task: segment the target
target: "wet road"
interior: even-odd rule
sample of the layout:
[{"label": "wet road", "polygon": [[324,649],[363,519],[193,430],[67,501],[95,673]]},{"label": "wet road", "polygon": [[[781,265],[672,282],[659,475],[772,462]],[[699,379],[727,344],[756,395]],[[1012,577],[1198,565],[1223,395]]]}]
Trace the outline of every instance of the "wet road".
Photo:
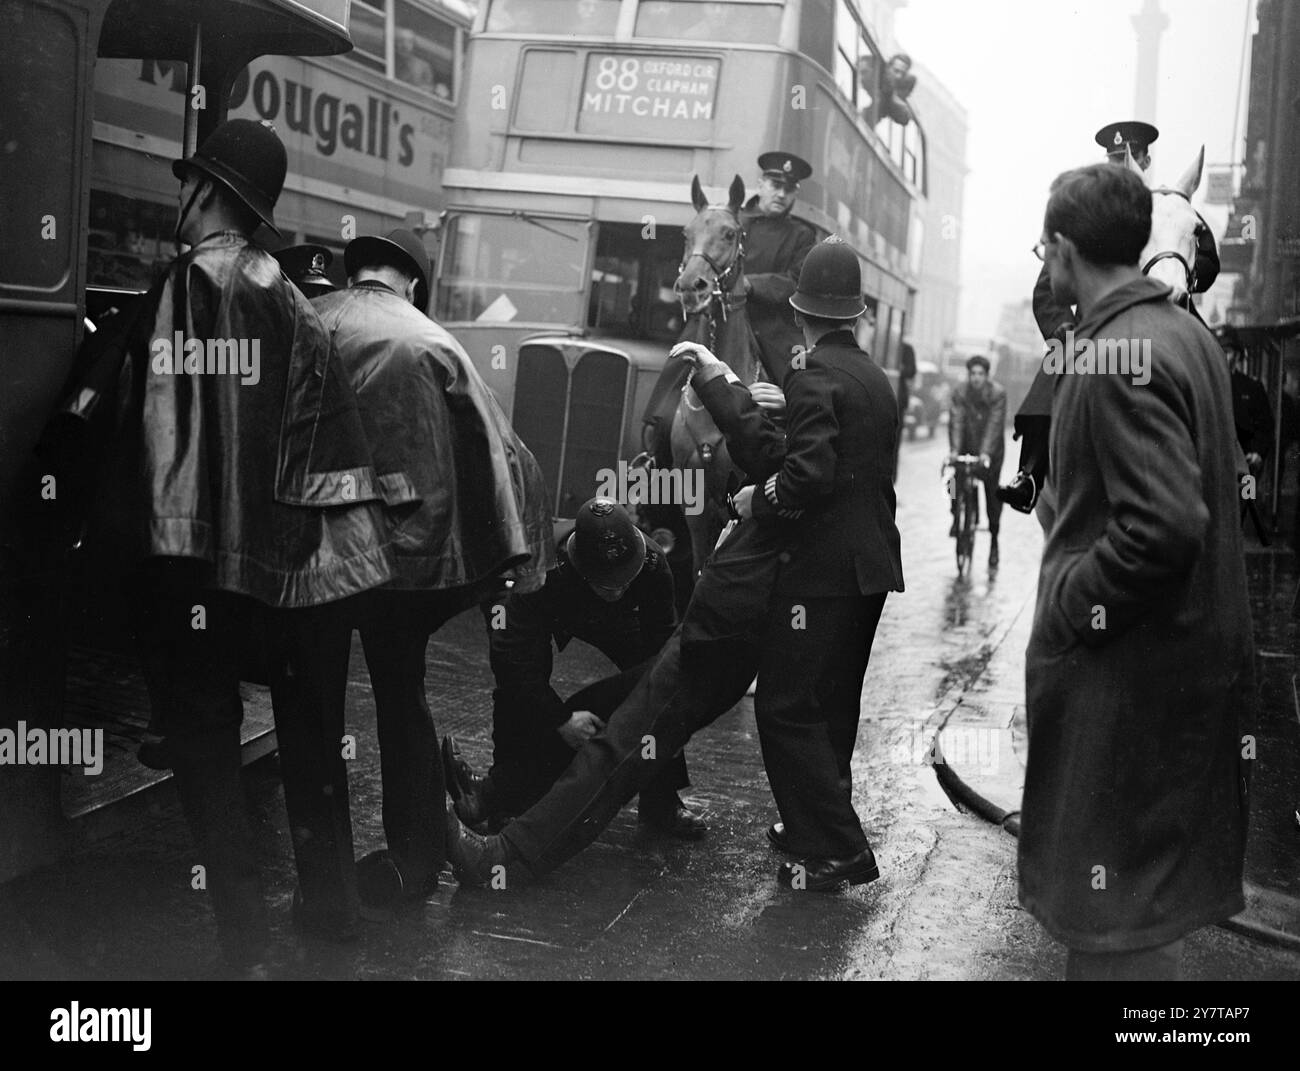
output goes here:
[{"label": "wet road", "polygon": [[[957,581],[939,467],[945,444],[922,439],[904,444],[898,488],[907,592],[888,599],[868,671],[855,767],[855,801],[880,862],[883,877],[872,885],[833,895],[783,893],[774,882],[780,857],[765,844],[764,829],[776,817],[760,758],[749,699],[692,741],[688,752],[694,783],[687,795],[706,812],[712,830],[704,843],[689,845],[648,837],[628,808],[594,846],[536,886],[499,891],[461,890],[448,879],[424,906],[386,925],[368,925],[359,943],[342,947],[295,935],[287,922],[295,874],[274,761],[246,771],[275,928],[274,971],[285,978],[732,978],[1049,979],[1061,976],[1065,955],[1016,904],[1015,839],[954,806],[938,786],[927,749],[938,728],[947,759],[989,797],[1016,806],[1023,751],[1023,654],[1042,540],[1036,520],[1004,511],[1001,570],[987,570],[987,533],[978,535],[973,577]],[[12,922],[0,941],[0,977],[188,978],[218,951],[203,895],[189,890],[189,869],[196,860],[174,799],[166,789],[136,809],[129,832],[87,847],[76,859],[0,888],[0,907]],[[433,637],[428,656],[430,700],[442,729],[455,731],[469,760],[485,768],[490,757],[490,686],[480,616],[470,612]],[[357,855],[382,846],[378,766],[365,665],[355,644],[349,689],[349,729],[359,740],[351,777]],[[1186,962],[1191,978],[1300,978],[1300,958],[1215,929],[1192,938]],[[602,656],[576,641],[557,661],[558,689],[565,693],[608,669]]]}]

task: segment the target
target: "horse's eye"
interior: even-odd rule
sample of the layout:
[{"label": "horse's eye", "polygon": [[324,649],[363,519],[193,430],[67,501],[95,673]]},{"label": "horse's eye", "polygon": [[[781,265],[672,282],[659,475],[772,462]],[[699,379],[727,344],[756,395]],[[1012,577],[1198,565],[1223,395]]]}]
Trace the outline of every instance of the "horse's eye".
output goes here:
[{"label": "horse's eye", "polygon": [[727,241],[731,240],[735,237],[735,233],[734,229],[729,228],[724,231],[724,236]]}]

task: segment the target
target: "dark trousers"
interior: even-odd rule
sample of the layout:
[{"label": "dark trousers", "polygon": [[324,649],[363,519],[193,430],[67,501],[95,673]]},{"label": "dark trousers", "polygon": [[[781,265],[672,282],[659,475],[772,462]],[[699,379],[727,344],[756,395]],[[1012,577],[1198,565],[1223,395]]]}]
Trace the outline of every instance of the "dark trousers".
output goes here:
[{"label": "dark trousers", "polygon": [[633,796],[666,770],[694,732],[711,723],[742,699],[759,666],[762,648],[741,638],[683,645],[679,626],[623,703],[607,717],[605,730],[574,753],[568,767],[543,798],[507,826],[502,835],[536,875],[552,870],[590,844]]},{"label": "dark trousers", "polygon": [[1184,941],[1180,939],[1168,944],[1152,948],[1126,952],[1104,953],[1083,952],[1073,948],[1067,952],[1066,981],[1179,981],[1182,976],[1181,963]]},{"label": "dark trousers", "polygon": [[[1004,503],[996,494],[1000,479],[1001,459],[993,461],[986,471],[972,478],[983,486],[988,525],[991,536],[996,538],[1000,530],[1000,517]],[[955,519],[958,511],[958,504],[955,498],[951,501],[951,511]]]},{"label": "dark trousers", "polygon": [[269,943],[267,914],[240,782],[240,727],[243,712],[239,689],[239,643],[253,606],[237,596],[200,588],[194,579],[197,574],[183,563],[158,561],[131,581],[132,626],[149,692],[155,731],[166,737],[173,759],[175,784],[197,849],[196,863],[203,866],[223,955],[231,965],[247,965],[264,960]]},{"label": "dark trousers", "polygon": [[362,607],[362,595],[317,607],[287,610],[262,609],[270,648],[268,663],[280,765],[303,910],[328,925],[354,921],[360,911],[354,867],[347,767],[343,752],[347,676],[353,623]]},{"label": "dark trousers", "polygon": [[798,854],[820,858],[849,856],[869,846],[852,803],[851,762],[857,735],[862,687],[872,645],[886,595],[867,596],[806,598],[775,597],[770,604],[755,702],[756,719],[766,772],[792,849]]},{"label": "dark trousers", "polygon": [[[552,725],[539,723],[516,701],[495,703],[493,721],[494,759],[488,778],[494,811],[502,818],[523,814],[547,793],[575,758],[576,751],[567,745]],[[565,700],[564,709],[569,713],[587,709],[607,724],[616,709],[631,695],[640,680],[655,662],[651,659],[588,685]],[[679,752],[641,791],[640,806],[643,812],[659,814],[676,809],[678,790],[690,785],[684,754]]]},{"label": "dark trousers", "polygon": [[412,889],[421,888],[438,874],[445,862],[445,826],[446,788],[435,721],[425,696],[426,652],[430,636],[455,616],[474,605],[478,593],[469,587],[443,591],[411,592],[380,589],[364,594],[359,629],[374,696],[382,782],[382,818],[388,848],[406,883]]}]

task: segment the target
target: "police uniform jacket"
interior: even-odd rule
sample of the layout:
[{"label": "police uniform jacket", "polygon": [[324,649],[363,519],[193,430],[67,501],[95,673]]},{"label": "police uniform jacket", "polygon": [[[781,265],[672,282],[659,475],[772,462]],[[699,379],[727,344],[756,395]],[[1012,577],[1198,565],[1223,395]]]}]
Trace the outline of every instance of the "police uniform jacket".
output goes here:
[{"label": "police uniform jacket", "polygon": [[654,541],[646,537],[646,557],[641,570],[619,600],[609,603],[599,597],[575,569],[564,548],[573,524],[561,526],[555,553],[559,561],[540,590],[523,593],[513,589],[500,604],[504,612],[503,627],[494,627],[495,607],[489,607],[489,655],[496,682],[496,700],[528,705],[528,716],[555,728],[567,721],[570,714],[550,682],[553,668],[553,646],[562,651],[575,636],[597,647],[621,669],[629,669],[657,653],[675,628],[674,580],[666,555]]},{"label": "police uniform jacket", "polygon": [[778,438],[746,389],[719,377],[702,384],[697,391],[728,438],[728,447],[749,475],[773,469],[755,489],[752,535],[756,550],[780,542],[772,590],[781,595],[824,596],[870,595],[904,590],[899,533],[895,523],[896,499],[892,480],[899,418],[896,399],[886,376],[857,345],[851,330],[831,332],[807,355],[804,368],[792,365],[785,377],[786,430],[779,464],[772,464]]},{"label": "police uniform jacket", "polygon": [[314,300],[356,394],[362,421],[372,444],[378,488],[387,506],[396,572],[395,588],[433,590],[470,585],[511,568],[525,587],[538,587],[554,559],[548,499],[540,470],[460,345],[441,327],[380,281],[366,281]]},{"label": "police uniform jacket", "polygon": [[751,326],[767,353],[781,355],[784,364],[788,364],[794,346],[803,344],[803,333],[796,327],[789,299],[795,291],[804,260],[816,242],[816,234],[810,226],[790,215],[775,219],[756,212],[757,198],[751,198],[742,214],[745,231],[745,277],[750,286],[749,313]]}]

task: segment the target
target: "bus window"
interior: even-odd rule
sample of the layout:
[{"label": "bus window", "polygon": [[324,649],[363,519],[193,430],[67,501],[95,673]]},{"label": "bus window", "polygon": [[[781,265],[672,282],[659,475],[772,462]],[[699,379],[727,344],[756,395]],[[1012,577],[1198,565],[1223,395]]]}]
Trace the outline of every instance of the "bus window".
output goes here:
[{"label": "bus window", "polygon": [[680,335],[683,324],[680,304],[672,287],[679,270],[678,258],[671,250],[680,250],[683,240],[681,228],[660,227],[655,241],[645,240],[640,224],[601,224],[593,267],[587,326],[599,332],[617,337],[673,341]]},{"label": "bus window", "polygon": [[398,2],[395,9],[394,75],[397,80],[432,93],[441,99],[452,100],[456,30],[452,24],[433,17],[408,3]]},{"label": "bus window", "polygon": [[643,0],[638,9],[635,36],[702,41],[778,44],[782,12],[779,4],[720,2],[713,0]]},{"label": "bus window", "polygon": [[347,58],[385,74],[387,67],[386,52],[386,0],[353,0],[349,27],[354,47]]},{"label": "bus window", "polygon": [[833,68],[835,0],[804,0],[802,5],[799,41],[799,51],[828,70]]},{"label": "bus window", "polygon": [[585,293],[586,223],[524,215],[504,216],[465,213],[449,219],[446,229],[437,296],[437,318],[447,322],[579,324],[581,296]]},{"label": "bus window", "polygon": [[93,286],[148,290],[159,270],[174,258],[176,249],[173,238],[177,214],[176,203],[164,204],[132,198],[117,193],[92,188],[90,194],[90,223],[88,239],[87,280]]},{"label": "bus window", "polygon": [[539,34],[614,36],[621,0],[493,0],[489,11],[486,27],[487,32],[505,32]]}]

